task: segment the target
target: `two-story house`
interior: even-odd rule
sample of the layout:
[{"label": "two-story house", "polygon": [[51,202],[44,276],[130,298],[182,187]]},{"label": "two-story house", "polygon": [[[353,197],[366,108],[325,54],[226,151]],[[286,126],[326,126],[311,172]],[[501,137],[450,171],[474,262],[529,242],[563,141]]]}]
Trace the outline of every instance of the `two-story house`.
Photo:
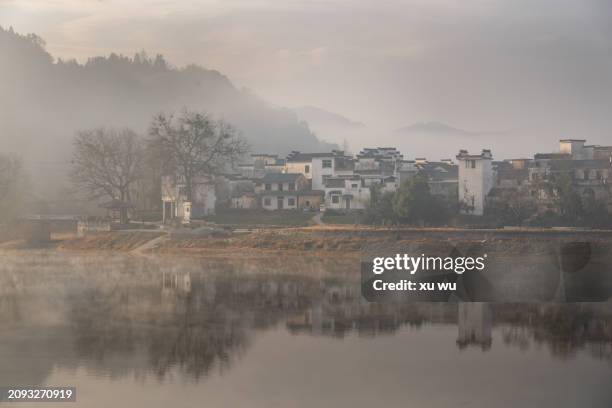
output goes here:
[{"label": "two-story house", "polygon": [[163,176],[161,181],[162,209],[163,223],[176,219],[188,224],[191,219],[201,218],[215,213],[216,199],[215,183],[210,177],[197,177],[192,181],[191,192],[191,199],[188,198],[187,186],[183,178],[179,176]]},{"label": "two-story house", "polygon": [[256,185],[255,191],[259,198],[261,207],[266,210],[281,210],[304,209],[318,209],[322,201],[324,191],[310,190],[310,182],[302,173],[268,173]]},{"label": "two-story house", "polygon": [[331,152],[321,153],[303,153],[296,151],[291,152],[287,157],[285,165],[285,173],[301,173],[309,180],[311,180],[311,185],[313,190],[323,190],[325,178],[343,175],[349,175],[353,174],[354,168],[354,159],[350,156],[345,155],[343,151],[335,150]]},{"label": "two-story house", "polygon": [[456,157],[459,163],[458,172],[458,197],[459,203],[463,205],[462,212],[475,215],[483,215],[484,211],[486,198],[493,187],[492,155],[490,150],[483,149],[481,154],[475,155],[471,155],[465,150],[461,150]]},{"label": "two-story house", "polygon": [[326,209],[349,210],[361,210],[366,208],[370,202],[370,188],[366,186],[364,180],[358,175],[346,176],[330,177],[325,180],[325,203]]}]

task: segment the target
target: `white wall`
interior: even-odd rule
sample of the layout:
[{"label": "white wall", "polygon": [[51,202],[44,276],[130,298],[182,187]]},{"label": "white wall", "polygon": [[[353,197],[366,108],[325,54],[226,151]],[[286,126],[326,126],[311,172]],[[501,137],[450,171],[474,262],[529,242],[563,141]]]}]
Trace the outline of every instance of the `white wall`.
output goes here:
[{"label": "white wall", "polygon": [[[285,164],[284,171],[286,173],[299,173],[304,175],[308,180],[312,179],[312,162],[288,162]],[[308,167],[308,172],[306,172],[306,167]]]},{"label": "white wall", "polygon": [[[492,160],[483,158],[468,158],[459,160],[459,174],[458,193],[459,201],[471,206],[473,205],[473,210],[467,213],[475,215],[483,215],[484,211],[485,199],[487,195],[490,191],[493,185]],[[469,163],[473,160],[475,163],[475,168],[470,168]]]},{"label": "white wall", "polygon": [[570,154],[573,159],[585,159],[584,154],[584,141],[578,140],[569,140],[567,141],[560,141],[560,147],[559,149],[560,153]]},{"label": "white wall", "polygon": [[[196,181],[193,186],[191,211],[192,217],[199,217],[209,215],[215,214],[216,198],[215,186],[213,182],[200,182]],[[164,176],[162,179],[162,203],[165,209],[165,202],[173,202],[174,214],[166,214],[167,219],[175,217],[184,218],[184,203],[187,199],[179,193],[179,189],[184,184],[175,184],[173,177]]]},{"label": "white wall", "polygon": [[[266,210],[278,210],[278,196],[272,195],[268,196],[262,195],[262,208]],[[287,195],[283,197],[283,209],[298,209],[298,200],[297,195]],[[270,200],[269,204],[266,204],[266,197]],[[293,205],[289,204],[291,199],[293,199]]]},{"label": "white wall", "polygon": [[[370,190],[368,186],[361,187],[361,180],[345,180],[345,184],[344,188],[334,188],[330,187],[325,189],[325,207],[331,209],[346,209],[346,202],[342,195],[347,194],[353,195],[350,199],[350,210],[366,209],[370,201]],[[333,196],[329,194],[332,191],[341,191],[337,204],[333,202]],[[357,184],[357,186],[353,188],[353,184]]]},{"label": "white wall", "polygon": [[[333,157],[328,157],[320,158],[322,157],[317,157],[312,159],[312,190],[322,190],[325,188],[324,185],[323,180],[325,176],[331,176],[335,175],[334,171],[335,161]],[[331,160],[331,167],[325,168],[323,166],[323,160]]]}]

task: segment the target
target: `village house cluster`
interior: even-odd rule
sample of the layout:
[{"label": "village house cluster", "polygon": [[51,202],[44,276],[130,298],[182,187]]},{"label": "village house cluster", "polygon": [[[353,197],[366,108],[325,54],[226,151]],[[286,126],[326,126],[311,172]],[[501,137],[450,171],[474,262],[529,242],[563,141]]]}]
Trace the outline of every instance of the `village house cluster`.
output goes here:
[{"label": "village house cluster", "polygon": [[432,161],[422,158],[407,160],[401,152],[392,147],[365,148],[355,156],[336,150],[325,153],[306,153],[294,151],[284,158],[274,154],[252,154],[247,162],[239,164],[231,172],[214,178],[203,177],[191,183],[193,202],[186,201],[186,184],[179,177],[171,175],[162,177],[163,221],[177,219],[185,221],[213,214],[216,208],[279,210],[311,210],[330,209],[347,211],[364,210],[370,203],[371,186],[378,185],[383,192],[394,192],[404,182],[418,174],[424,176],[428,182],[431,193],[459,206],[463,213],[483,216],[486,206],[509,195],[524,193],[537,203],[539,211],[550,210],[552,198],[539,188],[543,181],[550,180],[562,173],[568,174],[577,193],[607,202],[609,212],[612,207],[612,146],[585,145],[585,140],[568,139],[560,141],[559,151],[554,153],[538,153],[531,159],[513,159],[494,161],[492,151],[484,149],[477,155],[461,149],[454,159]]}]

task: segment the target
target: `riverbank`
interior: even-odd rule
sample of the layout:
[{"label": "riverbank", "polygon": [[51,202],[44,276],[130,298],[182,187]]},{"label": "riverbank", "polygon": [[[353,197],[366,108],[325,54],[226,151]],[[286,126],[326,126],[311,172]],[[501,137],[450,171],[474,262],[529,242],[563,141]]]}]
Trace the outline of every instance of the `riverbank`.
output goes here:
[{"label": "riverbank", "polygon": [[[175,262],[181,258],[199,258],[204,262],[217,262],[228,265],[234,261],[252,264],[267,260],[289,264],[302,265],[312,260],[336,262],[340,267],[331,267],[330,271],[350,270],[357,277],[364,266],[375,258],[394,258],[398,255],[414,258],[443,259],[480,258],[486,266],[487,279],[501,288],[499,301],[519,302],[548,301],[555,298],[562,274],[569,289],[568,299],[572,301],[604,301],[612,291],[612,235],[611,231],[559,230],[474,230],[417,228],[403,229],[322,226],[303,228],[265,228],[250,230],[226,230],[213,227],[187,228],[150,231],[120,231],[93,233],[83,237],[68,236],[58,237],[48,247],[58,252],[109,257],[128,255],[132,260],[144,256]],[[14,247],[25,251],[34,247]]]},{"label": "riverbank", "polygon": [[586,242],[595,244],[599,247],[612,248],[612,231],[552,229],[515,229],[497,230],[434,228],[403,228],[399,229],[344,226],[317,226],[304,228],[266,228],[250,230],[226,230],[210,228],[205,230],[135,231],[116,231],[92,234],[82,237],[66,235],[55,237],[53,245],[59,250],[140,252],[170,254],[225,255],[238,256],[247,254],[278,252],[334,254],[338,256],[357,256],[364,253],[401,251],[442,252],[462,247],[464,251],[486,250],[511,254],[538,253],[548,253],[554,247],[571,242]]}]

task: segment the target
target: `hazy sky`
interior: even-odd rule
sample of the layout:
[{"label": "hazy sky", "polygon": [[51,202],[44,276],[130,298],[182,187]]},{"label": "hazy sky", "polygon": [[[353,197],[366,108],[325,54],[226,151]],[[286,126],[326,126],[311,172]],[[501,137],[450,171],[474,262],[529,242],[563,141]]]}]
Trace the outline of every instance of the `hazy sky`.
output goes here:
[{"label": "hazy sky", "polygon": [[223,72],[238,86],[245,86],[275,104],[287,106],[313,105],[337,112],[378,129],[393,129],[419,121],[439,121],[473,131],[511,130],[553,147],[559,137],[585,137],[596,143],[612,143],[612,0],[481,0],[467,1],[445,0],[300,0],[205,0],[201,1],[125,0],[0,0],[0,25],[13,27],[20,32],[36,32],[47,41],[49,51],[56,56],[84,60],[89,56],[116,52],[130,55],[144,48],[149,54],[162,53],[177,66],[194,62]]}]

